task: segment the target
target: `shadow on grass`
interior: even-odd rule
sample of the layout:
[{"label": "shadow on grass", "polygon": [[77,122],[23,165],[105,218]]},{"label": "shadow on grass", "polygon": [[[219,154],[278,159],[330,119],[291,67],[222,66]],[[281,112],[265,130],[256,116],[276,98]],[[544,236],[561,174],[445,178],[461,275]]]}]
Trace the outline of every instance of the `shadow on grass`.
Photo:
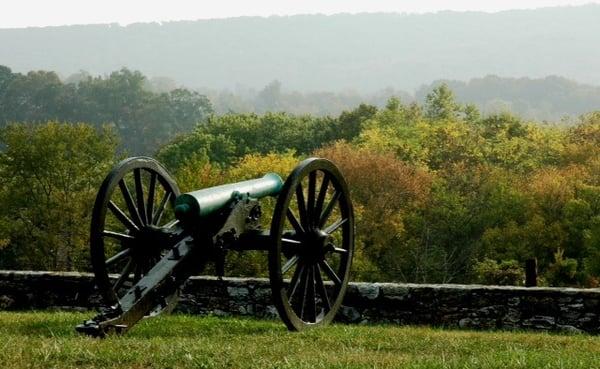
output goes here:
[{"label": "shadow on grass", "polygon": [[[161,339],[197,339],[204,338],[220,340],[232,337],[246,339],[250,342],[258,336],[275,336],[284,338],[288,335],[319,338],[323,336],[331,335],[354,339],[366,334],[378,334],[382,331],[392,332],[396,335],[408,334],[425,339],[432,334],[458,338],[471,336],[474,340],[482,333],[498,336],[520,337],[531,336],[538,338],[557,336],[569,336],[578,335],[570,333],[492,330],[488,331],[465,330],[448,327],[428,327],[398,326],[386,324],[377,324],[357,326],[337,323],[325,329],[313,330],[302,333],[289,333],[282,322],[278,320],[260,320],[255,318],[241,317],[196,316],[180,314],[173,314],[142,320],[123,336],[124,339],[140,340]],[[94,312],[83,313],[39,311],[41,312],[0,312],[0,338],[8,336],[34,338],[69,338],[83,337],[73,329],[76,325],[94,316]]]},{"label": "shadow on grass", "polygon": [[[207,316],[194,316],[176,314],[144,319],[134,326],[126,335],[127,337],[148,339],[156,337],[167,338],[185,338],[234,335],[239,336],[249,336],[271,334],[280,334],[287,331],[282,322],[271,320],[261,320],[249,318],[239,318]],[[41,312],[0,312],[0,336],[10,335],[15,336],[40,337],[73,337],[80,336],[74,329],[76,325],[94,316],[94,312],[87,313]]]}]

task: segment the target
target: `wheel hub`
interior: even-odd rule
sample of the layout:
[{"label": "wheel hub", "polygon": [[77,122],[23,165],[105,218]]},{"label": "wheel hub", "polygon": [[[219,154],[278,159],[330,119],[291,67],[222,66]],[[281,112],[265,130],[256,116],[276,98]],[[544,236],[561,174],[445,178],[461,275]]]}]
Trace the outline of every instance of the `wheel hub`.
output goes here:
[{"label": "wheel hub", "polygon": [[305,260],[312,262],[316,262],[324,258],[325,250],[325,246],[328,244],[329,236],[328,234],[319,229],[315,229],[306,235],[306,237],[303,243],[303,248]]},{"label": "wheel hub", "polygon": [[141,260],[148,260],[157,257],[159,257],[161,252],[165,247],[161,246],[169,243],[165,243],[169,235],[161,228],[150,225],[141,228],[135,235],[135,240],[131,245],[134,258]]}]

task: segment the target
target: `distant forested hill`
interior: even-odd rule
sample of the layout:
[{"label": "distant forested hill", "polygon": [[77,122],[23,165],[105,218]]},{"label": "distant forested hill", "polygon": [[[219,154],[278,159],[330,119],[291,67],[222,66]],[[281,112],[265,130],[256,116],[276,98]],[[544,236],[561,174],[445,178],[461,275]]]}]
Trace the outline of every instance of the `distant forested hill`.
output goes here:
[{"label": "distant forested hill", "polygon": [[453,91],[460,102],[476,104],[484,113],[495,113],[507,111],[517,113],[521,116],[530,119],[539,120],[556,121],[566,117],[574,117],[584,113],[600,109],[600,87],[577,83],[561,77],[553,76],[538,79],[522,78],[502,78],[495,76],[488,76],[484,78],[476,78],[467,82],[447,80],[436,81],[429,85],[422,86],[416,93],[417,100],[424,101],[428,93],[437,86],[443,83],[447,84]]},{"label": "distant forested hill", "polygon": [[167,76],[186,86],[218,89],[238,87],[261,88],[276,79],[295,91],[338,91],[351,89],[371,93],[385,87],[413,91],[423,84],[439,79],[467,80],[491,74],[507,77],[525,77],[538,78],[550,75],[559,75],[585,84],[600,84],[600,5],[510,11],[495,13],[465,12],[445,12],[421,15],[391,14],[325,15],[308,15],[284,17],[246,17],[229,19],[140,24],[123,27],[116,25],[89,25],[60,27],[0,30],[0,63],[18,72],[42,69],[56,71],[64,77],[84,69],[95,75],[106,73],[126,67],[140,71],[149,76]]},{"label": "distant forested hill", "polygon": [[386,106],[388,99],[394,95],[407,104],[416,101],[420,103],[425,102],[427,94],[443,83],[449,86],[455,94],[458,101],[463,104],[473,104],[486,114],[505,112],[511,112],[528,119],[557,122],[566,118],[571,124],[578,115],[593,111],[600,110],[600,87],[579,83],[562,77],[552,76],[537,79],[525,78],[504,78],[490,75],[482,78],[475,78],[466,82],[453,80],[437,80],[430,84],[423,85],[413,94],[390,88],[380,90],[374,93],[360,92],[300,92],[291,90],[276,80],[259,90],[251,89],[236,92],[221,90],[201,90],[210,99],[217,113],[238,112],[250,112],[263,113],[269,111],[284,111],[297,114],[336,115],[345,110],[349,110],[360,103],[367,103],[380,107]]}]

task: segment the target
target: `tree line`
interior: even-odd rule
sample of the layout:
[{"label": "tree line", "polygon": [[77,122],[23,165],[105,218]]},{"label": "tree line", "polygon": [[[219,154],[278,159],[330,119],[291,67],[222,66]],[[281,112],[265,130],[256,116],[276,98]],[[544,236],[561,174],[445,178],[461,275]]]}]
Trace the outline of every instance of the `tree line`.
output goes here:
[{"label": "tree line", "polygon": [[[427,93],[424,104],[408,103],[392,97],[382,109],[365,103],[338,115],[322,117],[284,113],[210,115],[197,122],[191,131],[170,137],[153,152],[171,170],[183,191],[256,177],[273,170],[285,177],[301,159],[313,155],[329,158],[339,165],[349,183],[357,215],[357,250],[354,268],[354,279],[381,281],[523,284],[523,264],[526,259],[537,258],[543,285],[599,286],[600,278],[600,112],[585,114],[572,128],[527,121],[508,113],[485,115],[472,105],[458,103],[452,91],[444,84]],[[0,194],[3,206],[0,210],[0,268],[70,270],[89,270],[87,234],[94,194],[111,166],[126,154],[119,149],[123,135],[115,126],[58,121],[6,124],[0,131]],[[228,275],[263,275],[267,264],[259,253],[242,257],[230,254]],[[143,131],[135,139],[144,142]],[[268,219],[269,203],[264,210]]]},{"label": "tree line", "polygon": [[64,83],[55,72],[41,71],[31,71],[26,74],[14,73],[8,67],[0,66],[0,127],[15,122],[41,123],[49,121],[85,122],[99,128],[105,125],[110,126],[120,139],[121,149],[131,154],[148,154],[178,134],[189,130],[212,113],[212,105],[206,97],[197,92],[182,88],[159,93],[150,91],[147,87],[147,79],[141,72],[124,69],[114,72],[107,76],[93,76],[83,73]]},{"label": "tree line", "polygon": [[435,81],[418,89],[415,96],[418,101],[424,101],[431,90],[442,84],[448,85],[456,95],[457,100],[474,104],[480,109],[487,113],[513,112],[524,118],[546,121],[572,123],[580,114],[597,109],[600,104],[600,87],[591,85],[581,84],[569,79],[557,76],[548,76],[544,78],[504,78],[497,76],[490,75],[482,78],[474,78],[467,82],[446,80]]},{"label": "tree line", "polygon": [[454,93],[458,101],[474,104],[481,111],[487,114],[495,114],[505,112],[512,112],[526,119],[556,122],[567,125],[574,123],[580,114],[595,110],[600,104],[600,87],[596,86],[581,84],[563,77],[549,76],[542,78],[511,78],[489,75],[482,78],[474,78],[465,82],[454,80],[438,80],[418,88],[414,94],[391,88],[382,89],[369,93],[346,90],[335,93],[323,91],[317,92],[302,92],[291,90],[276,79],[260,90],[239,88],[233,90],[220,90],[202,89],[214,105],[215,112],[222,114],[231,112],[244,113],[248,112],[263,113],[271,111],[284,111],[295,114],[330,115],[337,115],[362,103],[383,107],[391,96],[399,97],[403,101],[424,103],[429,92],[442,84],[448,85]]}]

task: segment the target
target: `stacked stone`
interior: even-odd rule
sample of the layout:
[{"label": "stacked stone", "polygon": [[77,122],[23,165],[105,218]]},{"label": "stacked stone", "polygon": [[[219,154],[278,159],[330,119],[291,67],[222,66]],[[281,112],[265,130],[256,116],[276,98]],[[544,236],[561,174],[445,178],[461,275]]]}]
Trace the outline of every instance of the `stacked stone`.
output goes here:
[{"label": "stacked stone", "polygon": [[232,278],[200,277],[191,277],[183,288],[179,300],[176,311],[191,314],[209,314],[221,316],[236,315],[242,315],[266,318],[277,318],[276,308],[271,304],[271,291],[268,279],[246,278]]},{"label": "stacked stone", "polygon": [[0,271],[0,310],[52,309],[84,311],[99,306],[101,297],[95,293],[93,275],[88,273],[67,272],[11,271]]},{"label": "stacked stone", "polygon": [[350,286],[340,318],[349,322],[385,322],[401,324],[420,324],[477,329],[524,329],[600,333],[600,289],[548,288],[536,288],[470,285],[436,285],[373,283],[355,283]]},{"label": "stacked stone", "polygon": [[[600,333],[600,289],[538,288],[468,285],[436,285],[377,283],[351,283],[338,317],[339,321],[350,323],[382,323],[441,326],[474,329],[528,329],[535,330]],[[27,272],[0,271],[0,309],[20,310],[27,309],[49,309],[86,310],[98,307],[101,301],[94,289],[92,274],[81,273]],[[268,318],[277,318],[277,313],[271,301],[271,291],[268,279],[238,278],[192,277],[183,287],[176,311],[193,314],[240,315]]]}]

